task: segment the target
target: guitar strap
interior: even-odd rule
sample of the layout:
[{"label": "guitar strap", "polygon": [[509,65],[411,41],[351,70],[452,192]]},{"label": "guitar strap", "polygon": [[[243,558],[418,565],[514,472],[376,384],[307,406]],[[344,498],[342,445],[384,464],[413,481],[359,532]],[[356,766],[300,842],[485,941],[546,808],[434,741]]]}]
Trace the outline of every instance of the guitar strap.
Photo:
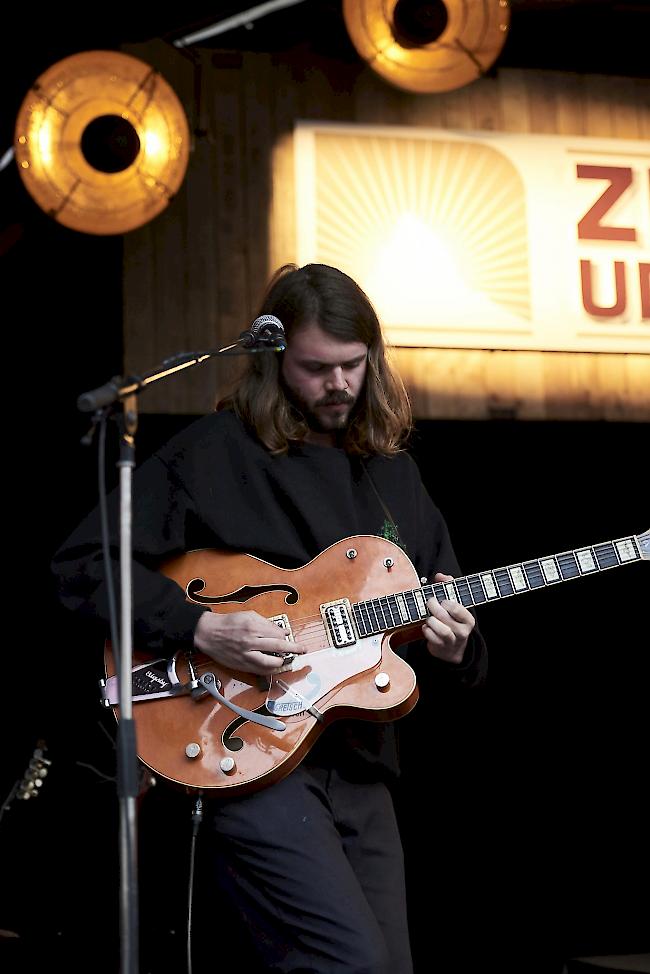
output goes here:
[{"label": "guitar strap", "polygon": [[397,525],[387,505],[383,499],[368,469],[364,460],[361,460],[361,466],[371,486],[374,493],[377,498],[386,517],[382,532],[382,536],[396,544],[406,552],[406,548],[401,539]]}]

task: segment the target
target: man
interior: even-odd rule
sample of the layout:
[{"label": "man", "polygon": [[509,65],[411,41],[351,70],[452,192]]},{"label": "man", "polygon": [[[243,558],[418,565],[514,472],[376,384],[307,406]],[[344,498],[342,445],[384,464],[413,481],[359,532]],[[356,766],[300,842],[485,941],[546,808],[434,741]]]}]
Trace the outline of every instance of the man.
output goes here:
[{"label": "man", "polygon": [[[163,561],[191,550],[212,548],[245,552],[281,568],[300,568],[341,539],[357,535],[381,535],[404,549],[420,577],[445,581],[460,573],[444,520],[424,489],[415,464],[402,447],[411,425],[405,389],[388,366],[379,321],[367,297],[350,277],[327,265],[281,268],[270,285],[259,313],[275,315],[283,324],[288,345],[285,352],[251,355],[245,375],[218,411],[193,423],[141,466],[134,480],[134,632],[136,644],[156,655],[192,645],[221,666],[267,679],[285,672],[287,644],[275,623],[250,609],[219,614],[187,600],[183,589],[157,569]],[[249,795],[208,800],[203,835],[213,857],[216,879],[242,918],[265,971],[331,974],[409,974],[411,969],[402,850],[389,788],[397,773],[394,725],[341,718],[326,728],[298,766],[280,780]],[[430,600],[420,643],[412,645],[414,663],[426,682],[470,687],[483,681],[486,653],[472,614],[456,602]],[[104,625],[108,610],[95,514],[64,545],[55,560],[63,604]],[[301,634],[291,648],[298,668],[310,650]]]}]

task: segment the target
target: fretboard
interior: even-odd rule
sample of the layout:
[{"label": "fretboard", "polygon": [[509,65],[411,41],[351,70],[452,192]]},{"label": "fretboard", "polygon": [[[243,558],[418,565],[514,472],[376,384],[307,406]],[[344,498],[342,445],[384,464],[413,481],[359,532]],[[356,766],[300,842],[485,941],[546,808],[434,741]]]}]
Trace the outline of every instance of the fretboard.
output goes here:
[{"label": "fretboard", "polygon": [[454,579],[453,581],[426,584],[422,587],[351,604],[354,618],[360,636],[366,636],[411,625],[427,617],[426,601],[433,597],[438,601],[453,600],[469,608],[528,591],[545,588],[572,579],[592,574],[647,558],[648,531],[644,536],[630,536]]}]

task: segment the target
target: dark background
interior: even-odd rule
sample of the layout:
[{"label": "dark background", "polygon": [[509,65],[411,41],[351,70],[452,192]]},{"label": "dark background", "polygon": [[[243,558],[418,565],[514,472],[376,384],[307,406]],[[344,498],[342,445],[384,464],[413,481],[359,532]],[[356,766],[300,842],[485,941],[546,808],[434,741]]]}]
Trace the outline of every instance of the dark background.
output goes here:
[{"label": "dark background", "polygon": [[[406,850],[417,972],[560,971],[563,960],[576,954],[649,951],[647,821],[648,567],[633,565],[483,608],[478,617],[492,654],[489,687],[460,701],[421,703],[402,723],[403,778],[397,797]],[[12,164],[0,173],[4,364],[5,608],[2,798],[9,794],[41,738],[53,763],[37,801],[13,803],[0,822],[0,928],[19,937],[0,937],[8,970],[58,962],[67,970],[116,971],[119,947],[117,811],[111,719],[97,705],[102,647],[84,644],[54,601],[48,567],[51,554],[97,499],[97,447],[80,446],[89,421],[76,409],[76,396],[121,372],[121,239],[82,235],[52,222],[27,195]],[[418,422],[413,447],[430,492],[447,517],[464,572],[486,569],[650,529],[647,499],[648,424],[494,421]],[[550,2],[513,4],[512,29],[499,64],[644,76],[648,4]],[[186,6],[181,18],[113,6],[102,22],[93,15],[12,12],[5,36],[11,38],[1,152],[11,144],[13,120],[29,85],[40,72],[68,53],[154,37],[226,16],[238,5]],[[152,811],[159,799],[154,788],[143,801],[141,879],[143,971],[183,970],[190,825],[185,802],[174,802],[164,829]],[[307,3],[219,39],[219,45],[265,49],[311,37],[315,46],[340,45],[341,57],[353,56],[341,29],[337,3]],[[200,898],[194,931],[199,970],[235,962],[240,948],[227,914]],[[137,437],[138,462],[192,417],[149,415],[144,394]],[[116,432],[109,430],[109,481],[115,483]]]}]

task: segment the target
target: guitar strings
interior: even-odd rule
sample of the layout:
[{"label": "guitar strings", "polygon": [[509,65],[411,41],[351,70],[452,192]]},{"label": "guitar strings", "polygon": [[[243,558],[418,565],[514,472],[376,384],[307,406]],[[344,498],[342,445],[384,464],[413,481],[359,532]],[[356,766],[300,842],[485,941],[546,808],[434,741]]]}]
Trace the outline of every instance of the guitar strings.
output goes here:
[{"label": "guitar strings", "polygon": [[[319,652],[326,652],[336,648],[330,645],[327,641],[325,626],[314,616],[311,617],[307,616],[301,618],[305,619],[314,618],[314,622],[305,626],[297,635],[299,644],[303,646],[313,645],[317,645],[319,649],[308,651],[307,655],[315,655]],[[214,660],[207,656],[204,663],[196,659],[194,666],[197,672],[207,669],[214,665]],[[287,652],[291,652],[290,648],[293,643],[287,642]],[[308,630],[315,630],[310,634]]]}]

